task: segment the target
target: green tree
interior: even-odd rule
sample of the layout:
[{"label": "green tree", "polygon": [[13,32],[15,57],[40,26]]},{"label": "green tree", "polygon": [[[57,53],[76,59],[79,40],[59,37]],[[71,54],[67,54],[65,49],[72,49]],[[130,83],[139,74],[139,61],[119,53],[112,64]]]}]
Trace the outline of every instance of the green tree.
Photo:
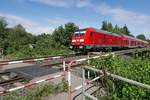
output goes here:
[{"label": "green tree", "polygon": [[117,26],[119,25],[115,25],[114,29],[113,27],[113,32],[119,34],[121,34],[120,30],[122,30]]},{"label": "green tree", "polygon": [[33,44],[34,38],[35,37],[31,34],[26,32],[24,27],[23,26],[19,24],[19,25],[14,26],[13,28],[9,29],[7,37],[5,39],[5,47],[4,47],[7,54],[13,53],[17,51],[21,50],[21,49],[26,47],[26,49],[28,49],[27,47],[29,47],[29,44]]},{"label": "green tree", "polygon": [[150,39],[147,39],[147,40],[150,46]]},{"label": "green tree", "polygon": [[[6,20],[5,19],[5,18],[0,16],[0,42],[1,40],[0,44],[0,48],[5,49],[5,44],[6,39],[5,39],[7,35],[7,28],[8,30],[7,25],[8,25]],[[4,54],[5,52],[5,51],[4,49]]]},{"label": "green tree", "polygon": [[121,30],[122,33],[126,35],[129,35],[130,33],[130,32],[127,26],[126,27],[126,23]]},{"label": "green tree", "polygon": [[108,24],[106,20],[104,21],[102,21],[102,25],[101,29],[107,31],[107,28]]},{"label": "green tree", "polygon": [[107,29],[107,31],[112,32],[113,32],[113,27],[111,22],[108,22]]},{"label": "green tree", "polygon": [[64,39],[64,44],[65,46],[69,46],[71,42],[71,37],[72,37],[75,30],[79,29],[79,27],[73,23],[72,22],[68,22],[70,23],[67,23],[64,25],[65,33],[64,37],[65,41]]},{"label": "green tree", "polygon": [[135,37],[142,40],[146,40],[146,38],[144,34],[139,34],[141,35],[138,35]]},{"label": "green tree", "polygon": [[13,29],[16,31],[22,32],[26,32],[25,28],[20,24],[16,25]]},{"label": "green tree", "polygon": [[35,54],[42,55],[50,54],[51,49],[54,47],[53,44],[52,39],[50,34],[46,34],[44,33],[42,34],[41,34],[36,37],[36,41],[34,45],[33,44],[34,47],[34,51],[37,53]]},{"label": "green tree", "polygon": [[75,30],[79,28],[73,23],[69,22],[70,23],[65,24],[63,28],[63,26],[60,26],[56,29],[54,31],[52,35],[52,40],[53,38],[54,43],[56,43],[56,45],[60,45],[69,46],[71,41],[71,38]]},{"label": "green tree", "polygon": [[5,37],[6,29],[7,25],[8,25],[5,19],[5,18],[0,16],[0,38],[4,38]]},{"label": "green tree", "polygon": [[101,29],[109,32],[112,32],[122,35],[122,34],[134,37],[135,36],[131,34],[127,26],[125,25],[122,27],[117,26],[119,25],[115,25],[115,27],[113,27],[112,23],[105,20],[101,22],[103,23],[102,24]]},{"label": "green tree", "polygon": [[118,25],[115,25],[114,29],[113,27],[113,32],[116,33],[118,33],[119,28]]},{"label": "green tree", "polygon": [[55,46],[59,46],[59,44],[63,44],[64,46],[64,37],[65,31],[63,27],[64,26],[59,26],[57,29],[56,28],[52,34],[52,37],[53,41],[55,44]]}]

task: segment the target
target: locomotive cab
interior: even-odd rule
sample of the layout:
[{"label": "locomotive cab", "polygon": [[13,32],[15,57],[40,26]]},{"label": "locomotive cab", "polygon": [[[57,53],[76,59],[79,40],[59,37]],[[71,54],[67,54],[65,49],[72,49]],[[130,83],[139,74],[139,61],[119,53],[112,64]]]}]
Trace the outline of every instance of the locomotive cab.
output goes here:
[{"label": "locomotive cab", "polygon": [[75,31],[72,38],[70,49],[76,50],[74,51],[77,52],[84,50],[85,37],[86,33],[86,29],[82,29]]}]

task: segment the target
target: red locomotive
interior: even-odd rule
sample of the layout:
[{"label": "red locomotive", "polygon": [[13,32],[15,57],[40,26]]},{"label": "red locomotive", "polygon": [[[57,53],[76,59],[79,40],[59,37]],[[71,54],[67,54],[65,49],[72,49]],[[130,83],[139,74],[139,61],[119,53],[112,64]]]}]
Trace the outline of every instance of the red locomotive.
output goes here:
[{"label": "red locomotive", "polygon": [[95,51],[108,48],[131,48],[142,47],[146,47],[148,46],[148,42],[138,39],[128,36],[124,35],[120,35],[115,33],[105,31],[96,29],[91,27],[87,27],[89,28],[81,29],[80,29],[76,31],[75,32],[72,38],[72,42],[70,48],[74,50],[76,51],[74,52],[78,52],[81,51],[79,52],[83,51],[81,52],[90,51]]}]

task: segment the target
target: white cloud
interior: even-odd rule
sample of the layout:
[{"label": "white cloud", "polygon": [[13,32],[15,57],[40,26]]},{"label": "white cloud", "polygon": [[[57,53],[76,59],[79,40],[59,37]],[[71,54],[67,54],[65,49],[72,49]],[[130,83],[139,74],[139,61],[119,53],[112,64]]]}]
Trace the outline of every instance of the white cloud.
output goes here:
[{"label": "white cloud", "polygon": [[87,24],[86,21],[79,22],[77,21],[72,21],[68,19],[56,17],[54,18],[50,18],[46,19],[47,23],[47,25],[43,25],[40,23],[35,22],[29,19],[15,15],[6,13],[1,13],[0,11],[0,17],[4,17],[8,23],[8,27],[12,27],[18,24],[24,25],[23,26],[27,31],[32,33],[35,34],[47,33],[51,33],[55,30],[54,29],[61,25],[63,25],[68,22],[73,22],[77,25],[81,27],[83,27]]},{"label": "white cloud", "polygon": [[50,18],[48,19],[48,23],[57,27],[57,26],[62,25],[70,21],[64,18],[55,17],[57,18],[55,18]]},{"label": "white cloud", "polygon": [[44,32],[45,33],[51,33],[54,29],[54,27],[50,27],[47,25],[48,26],[42,25],[39,23],[34,22],[26,18],[25,18],[18,16],[5,13],[0,13],[0,16],[4,17],[7,21],[9,25],[9,27],[12,27],[18,24],[20,24],[24,26],[27,31],[32,33],[35,34],[39,34]]},{"label": "white cloud", "polygon": [[76,6],[76,7],[80,8],[88,6],[91,6],[91,4],[90,0],[75,0],[77,1]]},{"label": "white cloud", "polygon": [[73,22],[74,23],[78,26],[80,27],[78,28],[84,28],[90,26],[90,24],[86,22],[88,21],[86,20],[79,21],[81,20],[74,21],[69,19],[57,17],[55,18],[50,18],[49,17],[48,22],[51,26],[52,24],[54,28],[55,26],[55,28],[61,25],[63,25],[69,22]]},{"label": "white cloud", "polygon": [[90,0],[30,0],[28,1],[35,2],[36,2],[51,6],[60,7],[64,7],[68,8],[71,7],[75,7],[79,8],[88,6],[89,4],[90,6]]},{"label": "white cloud", "polygon": [[135,32],[136,36],[138,34],[145,33],[145,34],[149,39],[150,37],[150,33],[149,35],[150,31],[149,29],[150,25],[150,15],[149,15],[138,13],[131,11],[126,10],[122,8],[115,8],[110,6],[106,4],[102,4],[98,6],[95,10],[102,15],[106,16],[110,16],[112,19],[112,21],[114,21],[118,23],[124,24],[128,24],[126,25],[130,27],[128,28],[132,30],[131,31]]},{"label": "white cloud", "polygon": [[[68,22],[72,22],[73,21],[68,20],[68,19],[56,17],[54,18],[46,18],[47,24],[48,25],[42,25],[42,23],[38,22],[38,23],[26,18],[15,15],[10,14],[6,13],[1,13],[0,11],[0,17],[4,17],[8,23],[8,27],[12,27],[18,24],[24,25],[23,26],[27,31],[32,33],[35,34],[47,33],[51,33],[55,30],[54,29],[61,25],[63,25]],[[80,25],[79,22],[73,22],[77,24],[82,26],[81,22]]]}]

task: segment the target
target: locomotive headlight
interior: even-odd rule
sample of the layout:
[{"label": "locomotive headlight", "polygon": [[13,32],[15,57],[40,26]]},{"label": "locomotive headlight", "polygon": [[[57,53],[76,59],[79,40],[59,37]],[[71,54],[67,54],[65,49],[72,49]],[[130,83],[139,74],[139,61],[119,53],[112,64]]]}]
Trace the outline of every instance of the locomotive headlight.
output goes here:
[{"label": "locomotive headlight", "polygon": [[79,46],[80,49],[84,48],[82,47],[84,46]]},{"label": "locomotive headlight", "polygon": [[72,42],[76,42],[76,40],[72,40]]},{"label": "locomotive headlight", "polygon": [[84,42],[84,39],[80,39],[80,42]]}]

